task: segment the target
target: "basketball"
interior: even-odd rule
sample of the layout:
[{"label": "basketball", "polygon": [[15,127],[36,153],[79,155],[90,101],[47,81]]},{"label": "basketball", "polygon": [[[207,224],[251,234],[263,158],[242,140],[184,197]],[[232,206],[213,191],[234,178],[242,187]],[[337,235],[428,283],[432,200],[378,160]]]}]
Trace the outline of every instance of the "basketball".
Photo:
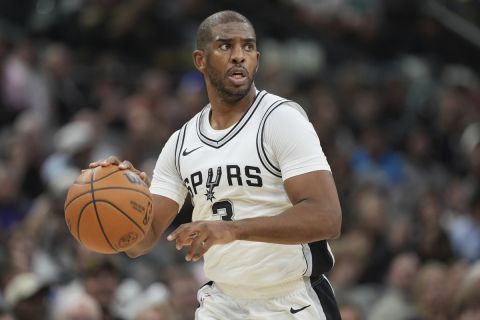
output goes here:
[{"label": "basketball", "polygon": [[151,195],[145,182],[136,174],[129,170],[120,170],[116,164],[104,167],[97,167],[85,170],[80,174],[70,187],[65,200],[64,211],[66,223],[71,234],[82,244],[89,249],[98,253],[111,254],[127,250],[143,239],[151,225],[152,205]]}]

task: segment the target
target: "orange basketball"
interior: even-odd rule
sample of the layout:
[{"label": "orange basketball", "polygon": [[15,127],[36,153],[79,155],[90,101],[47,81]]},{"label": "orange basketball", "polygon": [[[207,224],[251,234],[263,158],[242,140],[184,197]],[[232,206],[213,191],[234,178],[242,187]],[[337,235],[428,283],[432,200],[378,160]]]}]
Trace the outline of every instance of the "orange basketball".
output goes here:
[{"label": "orange basketball", "polygon": [[81,174],[69,188],[64,207],[66,223],[72,235],[81,243],[92,251],[108,254],[125,251],[143,239],[151,224],[152,206],[151,196],[147,186],[138,175],[128,170],[120,170],[115,164],[105,167],[99,167],[85,170]]}]

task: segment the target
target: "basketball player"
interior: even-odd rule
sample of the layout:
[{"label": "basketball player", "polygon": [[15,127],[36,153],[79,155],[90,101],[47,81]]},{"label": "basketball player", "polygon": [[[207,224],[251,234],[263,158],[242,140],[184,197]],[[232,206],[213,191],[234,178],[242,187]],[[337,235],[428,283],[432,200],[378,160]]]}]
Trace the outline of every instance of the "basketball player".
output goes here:
[{"label": "basketball player", "polygon": [[[256,89],[253,81],[259,65],[259,55],[254,28],[247,18],[233,11],[222,11],[209,16],[199,26],[193,60],[196,68],[203,74],[210,103],[179,130],[173,134],[164,147],[156,163],[150,188],[154,204],[154,216],[151,230],[141,244],[126,252],[132,257],[144,254],[152,248],[175,217],[189,192],[193,203],[192,223],[181,225],[166,238],[175,242],[177,250],[189,246],[186,261],[196,261],[203,257],[206,275],[213,281],[200,288],[198,294],[199,306],[195,319],[340,319],[333,291],[324,275],[333,265],[334,260],[326,240],[337,237],[340,233],[341,211],[333,178],[317,136],[301,107],[293,101]],[[133,168],[130,162],[111,157],[90,166],[119,164],[120,168]],[[138,173],[146,181],[146,173]]]}]

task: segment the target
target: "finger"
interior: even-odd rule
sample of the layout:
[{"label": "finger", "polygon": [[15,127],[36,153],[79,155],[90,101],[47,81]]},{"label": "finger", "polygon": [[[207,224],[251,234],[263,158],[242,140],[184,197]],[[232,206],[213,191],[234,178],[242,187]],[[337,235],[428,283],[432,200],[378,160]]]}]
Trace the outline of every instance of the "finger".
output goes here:
[{"label": "finger", "polygon": [[194,236],[190,230],[190,232],[186,230],[185,224],[182,224],[167,237],[168,242],[169,241],[175,241],[175,245],[177,250],[179,250],[183,248],[183,246],[191,244],[191,240]]},{"label": "finger", "polygon": [[119,169],[131,169],[129,170],[134,171],[133,165],[127,160],[125,160],[119,164]]},{"label": "finger", "polygon": [[186,231],[186,229],[183,235],[182,233],[182,237],[177,237],[176,244],[177,249],[179,250],[183,248],[185,246],[192,246],[192,244],[199,236],[199,232],[197,231],[191,232],[193,231]]},{"label": "finger", "polygon": [[[189,223],[184,223],[186,224],[182,224],[176,228],[176,229],[167,236],[167,240],[170,241],[176,240],[176,239],[180,237],[181,234],[185,232],[186,234],[186,229],[188,229],[189,225],[192,225]],[[190,230],[191,231],[187,234],[193,237],[195,234],[198,236],[198,232],[196,233],[195,232]]]},{"label": "finger", "polygon": [[207,240],[202,242],[200,248],[197,252],[192,258],[192,261],[197,261],[201,259],[211,246],[210,242]]},{"label": "finger", "polygon": [[147,186],[150,186],[150,181],[147,174],[145,173],[147,172],[141,172],[139,175],[142,180],[144,181]]},{"label": "finger", "polygon": [[106,163],[116,165],[120,164],[120,160],[115,156],[112,155],[108,157],[105,161]]},{"label": "finger", "polygon": [[99,161],[99,165],[103,167],[109,166],[112,165],[117,165],[121,162],[120,161],[117,157],[112,155],[113,156],[110,156],[106,159]]},{"label": "finger", "polygon": [[177,250],[181,250],[183,247],[187,246],[191,246],[193,241],[198,235],[198,233],[194,232],[189,232],[185,231],[185,232],[177,236],[176,242],[176,246]]},{"label": "finger", "polygon": [[180,233],[183,226],[184,225],[180,225],[179,227],[172,232],[167,236],[167,240],[170,241],[176,240],[179,234]]},{"label": "finger", "polygon": [[89,164],[89,168],[93,168],[101,166],[104,167],[111,165],[113,164],[110,162],[106,159],[107,160],[100,160]]},{"label": "finger", "polygon": [[89,164],[89,168],[94,168],[99,166],[103,166],[103,167],[111,165],[118,165],[120,162],[118,158],[114,156],[110,156],[106,159],[104,159],[93,162]]},{"label": "finger", "polygon": [[88,165],[89,168],[94,168],[100,166],[100,162],[103,160],[101,160],[93,162]]},{"label": "finger", "polygon": [[195,239],[192,242],[190,250],[187,255],[186,258],[187,261],[198,261],[205,253],[208,250],[209,246],[208,239],[205,237],[199,237]]}]

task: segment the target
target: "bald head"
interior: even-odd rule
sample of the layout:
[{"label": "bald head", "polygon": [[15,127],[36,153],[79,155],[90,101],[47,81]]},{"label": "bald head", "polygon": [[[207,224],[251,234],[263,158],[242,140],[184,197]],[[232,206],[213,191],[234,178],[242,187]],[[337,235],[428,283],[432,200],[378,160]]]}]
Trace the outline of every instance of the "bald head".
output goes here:
[{"label": "bald head", "polygon": [[208,43],[212,41],[212,36],[211,29],[218,25],[235,22],[240,23],[246,23],[254,30],[253,26],[249,20],[244,16],[237,12],[228,10],[215,13],[206,18],[200,25],[197,31],[196,42],[196,50],[205,50]]}]

